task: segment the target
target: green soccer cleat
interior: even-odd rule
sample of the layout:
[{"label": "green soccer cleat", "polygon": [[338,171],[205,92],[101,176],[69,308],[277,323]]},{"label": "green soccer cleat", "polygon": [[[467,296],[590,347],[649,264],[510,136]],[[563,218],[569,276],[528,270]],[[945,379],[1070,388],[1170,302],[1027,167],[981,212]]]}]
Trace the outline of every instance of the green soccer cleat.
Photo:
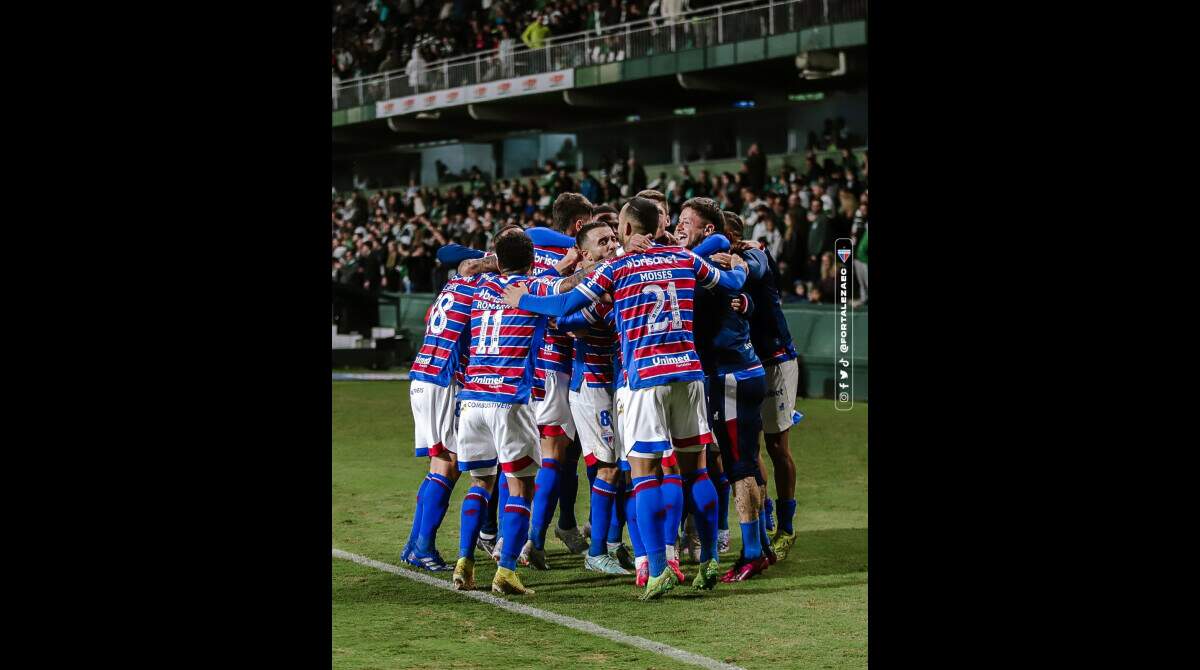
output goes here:
[{"label": "green soccer cleat", "polygon": [[676,584],[676,577],[672,570],[668,568],[663,571],[658,577],[651,577],[646,584],[645,592],[638,599],[646,601],[657,599],[661,597],[666,593],[673,589]]},{"label": "green soccer cleat", "polygon": [[514,571],[503,567],[498,567],[492,583],[491,589],[494,593],[517,595],[534,595],[535,591],[524,586],[517,575]]},{"label": "green soccer cleat", "polygon": [[700,563],[697,574],[693,582],[693,588],[699,590],[712,590],[720,579],[721,575],[718,560],[715,558],[705,563]]},{"label": "green soccer cleat", "polygon": [[472,590],[475,588],[474,575],[474,560],[466,557],[458,558],[454,571],[452,580],[454,587],[458,590]]},{"label": "green soccer cleat", "polygon": [[774,538],[772,538],[771,546],[777,555],[779,560],[785,560],[796,539],[796,533],[786,533],[779,529],[776,533]]}]

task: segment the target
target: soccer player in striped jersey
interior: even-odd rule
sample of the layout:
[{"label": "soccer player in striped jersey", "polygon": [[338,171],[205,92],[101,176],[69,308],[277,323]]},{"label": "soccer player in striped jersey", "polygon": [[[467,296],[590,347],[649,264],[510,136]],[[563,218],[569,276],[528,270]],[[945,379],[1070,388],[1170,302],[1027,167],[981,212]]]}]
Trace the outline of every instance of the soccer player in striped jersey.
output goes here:
[{"label": "soccer player in striped jersey", "polygon": [[[588,306],[607,294],[613,295],[616,329],[620,338],[625,379],[630,389],[624,416],[618,418],[626,459],[631,463],[640,537],[647,552],[650,576],[642,600],[657,599],[677,585],[677,577],[667,566],[661,522],[664,514],[656,471],[665,451],[674,448],[685,477],[704,467],[705,446],[713,440],[704,411],[703,372],[695,348],[692,329],[692,299],[697,284],[706,287],[720,286],[728,290],[740,289],[745,279],[744,261],[734,260],[734,270],[725,273],[681,247],[655,245],[645,252],[631,253],[600,265],[570,292],[549,296],[535,296],[519,284],[505,288],[505,302],[520,309],[560,317]],[[625,245],[634,234],[648,234],[658,228],[659,211],[652,201],[635,196],[621,210],[617,231]]]},{"label": "soccer player in striped jersey", "polygon": [[[534,381],[534,362],[545,332],[546,318],[525,310],[509,308],[502,300],[503,287],[515,281],[525,281],[534,259],[533,244],[522,231],[499,235],[496,244],[496,258],[501,273],[482,273],[475,288],[471,306],[469,359],[460,398],[459,440],[459,471],[471,473],[473,485],[464,504],[463,526],[460,530],[460,549],[465,547],[471,555],[461,556],[455,568],[454,585],[461,590],[474,588],[473,550],[491,486],[499,468],[509,483],[500,524],[503,547],[491,590],[498,593],[531,594],[515,573],[519,551],[528,537],[538,441],[533,411],[529,403]],[[535,292],[540,292],[547,281],[535,280]],[[474,515],[467,514],[468,505],[476,509]]]},{"label": "soccer player in striped jersey", "polygon": [[[447,282],[427,313],[424,338],[410,371],[410,399],[415,425],[415,450],[418,457],[430,457],[429,473],[418,490],[417,509],[409,541],[401,553],[401,560],[415,566],[435,571],[450,570],[435,547],[436,533],[446,513],[451,492],[459,476],[456,459],[457,389],[461,384],[467,337],[463,336],[469,321],[471,300],[478,277],[460,275]],[[459,265],[460,272],[465,272],[468,261]]]},{"label": "soccer player in striped jersey", "polygon": [[[677,550],[681,522],[685,505],[685,484],[675,458],[664,456],[662,461],[661,484],[660,490],[664,505],[663,534],[668,568],[674,572],[679,583],[683,583],[685,577],[680,565]],[[667,232],[671,222],[665,194],[652,188],[638,192],[637,197],[646,198],[654,202],[659,212],[658,224],[653,235],[653,242],[670,246],[676,244],[676,239]],[[646,245],[634,243],[635,248],[641,249]]]},{"label": "soccer player in striped jersey", "polygon": [[[578,529],[574,516],[574,505],[577,489],[579,452],[572,447],[577,433],[568,401],[574,343],[570,335],[554,327],[547,327],[544,344],[538,347],[532,405],[540,437],[541,467],[537,475],[529,540],[521,552],[531,567],[542,570],[549,569],[544,550],[547,530],[555,509],[562,503],[556,534],[572,553],[582,553],[588,546]],[[552,220],[559,233],[572,237],[592,216],[592,204],[579,193],[562,193],[553,201]],[[575,244],[566,239],[568,246],[558,246],[552,242],[539,244],[537,228],[529,236],[534,239],[535,260],[531,275],[536,276],[553,271]]]},{"label": "soccer player in striped jersey", "polygon": [[794,528],[796,469],[789,447],[789,431],[795,420],[802,417],[795,409],[798,380],[797,355],[782,308],[777,282],[777,266],[769,251],[742,241],[743,222],[735,213],[724,212],[726,235],[737,248],[742,248],[749,275],[743,291],[754,301],[755,309],[750,316],[751,340],[767,374],[767,396],[761,411],[766,449],[772,463],[777,499],[778,527],[770,543],[779,560],[785,559],[796,539]]},{"label": "soccer player in striped jersey", "polygon": [[[607,540],[621,484],[613,438],[613,358],[618,343],[611,316],[612,304],[598,303],[559,320],[556,325],[564,332],[580,331],[575,340],[575,357],[570,385],[570,407],[587,466],[596,470],[591,483],[591,543],[585,559],[585,568],[607,574],[628,574],[614,555],[608,551]],[[576,243],[581,259],[581,270],[586,270],[602,261],[614,258],[619,244],[615,233],[605,223],[593,221],[583,226],[576,235]]]},{"label": "soccer player in striped jersey", "polygon": [[[761,573],[770,563],[762,545],[767,533],[763,527],[763,486],[758,455],[762,425],[760,412],[766,391],[766,374],[750,340],[750,326],[746,316],[754,306],[747,295],[701,290],[696,297],[696,341],[707,378],[708,408],[714,420],[723,467],[732,482],[743,542],[743,553],[733,568],[721,578],[725,582],[742,581]],[[705,237],[725,231],[725,219],[717,203],[709,198],[696,197],[683,204],[676,232],[677,241],[690,249],[696,248]],[[710,552],[716,549],[716,534],[702,532],[702,542],[710,543]],[[716,579],[716,573],[706,576]]]}]

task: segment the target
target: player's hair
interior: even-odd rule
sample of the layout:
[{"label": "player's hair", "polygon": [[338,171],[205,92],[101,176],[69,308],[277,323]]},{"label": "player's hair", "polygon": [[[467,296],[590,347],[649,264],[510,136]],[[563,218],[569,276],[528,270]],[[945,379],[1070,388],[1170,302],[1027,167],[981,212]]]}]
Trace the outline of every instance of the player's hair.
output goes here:
[{"label": "player's hair", "polygon": [[509,231],[512,230],[524,231],[524,228],[518,224],[514,223],[510,223],[501,227],[497,233],[495,238],[499,238]]},{"label": "player's hair", "polygon": [[570,224],[577,218],[591,219],[593,204],[581,194],[572,192],[565,192],[558,195],[553,204],[552,211],[553,225],[559,232],[565,232]]},{"label": "player's hair", "polygon": [[602,228],[607,231],[611,232],[611,228],[603,221],[592,221],[583,225],[575,236],[576,247],[582,249],[588,233],[593,229]]},{"label": "player's hair", "polygon": [[521,233],[501,236],[496,239],[495,250],[499,268],[503,271],[512,271],[525,270],[532,265],[534,258],[533,242],[523,231]]},{"label": "player's hair", "polygon": [[721,211],[724,223],[723,234],[733,243],[740,241],[743,237],[744,223],[743,219],[738,214],[728,211]]},{"label": "player's hair", "polygon": [[593,216],[605,213],[619,214],[619,211],[614,207],[608,204],[600,204],[594,206],[592,212]]},{"label": "player's hair", "polygon": [[694,197],[682,203],[681,210],[689,208],[693,209],[701,218],[718,230],[723,230],[725,226],[725,221],[720,206],[713,199],[705,197]]},{"label": "player's hair", "polygon": [[642,197],[661,203],[666,203],[666,197],[662,192],[652,189],[646,189],[637,193],[635,197]]},{"label": "player's hair", "polygon": [[660,211],[652,200],[640,196],[636,196],[627,202],[625,208],[627,220],[632,224],[634,233],[652,233],[657,227]]}]

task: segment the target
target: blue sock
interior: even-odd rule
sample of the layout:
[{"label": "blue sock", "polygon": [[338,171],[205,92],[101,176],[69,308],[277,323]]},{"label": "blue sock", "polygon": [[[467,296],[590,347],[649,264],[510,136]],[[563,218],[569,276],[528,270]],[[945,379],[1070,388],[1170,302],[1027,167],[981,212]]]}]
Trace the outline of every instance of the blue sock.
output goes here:
[{"label": "blue sock", "polygon": [[544,458],[535,479],[535,491],[533,499],[533,510],[529,537],[535,549],[544,549],[546,532],[553,514],[556,504],[558,473],[558,463],[556,459]]},{"label": "blue sock", "polygon": [[695,517],[695,523],[701,546],[701,552],[700,561],[705,562],[717,556],[717,519],[718,499],[717,490],[708,475],[707,468],[697,470],[694,475],[690,489],[691,508]]},{"label": "blue sock", "polygon": [[558,470],[558,487],[557,491],[559,512],[558,525],[559,529],[568,530],[578,527],[575,515],[575,506],[579,480],[577,471],[578,459],[564,459]]},{"label": "blue sock", "polygon": [[521,550],[528,539],[531,515],[529,500],[510,494],[501,515],[501,535],[504,540],[499,565],[512,570],[516,570],[516,563]]},{"label": "blue sock", "polygon": [[660,493],[663,503],[665,516],[663,530],[665,546],[673,546],[677,543],[684,504],[683,483],[682,476],[678,474],[665,474],[660,487]]},{"label": "blue sock", "polygon": [[625,509],[625,516],[635,557],[646,556],[646,551],[641,538],[637,517],[636,496],[633,491],[626,492]]},{"label": "blue sock", "polygon": [[760,526],[760,519],[755,521],[744,523],[740,523],[742,535],[743,547],[743,557],[747,560],[759,559],[762,555],[759,524]]},{"label": "blue sock", "polygon": [[460,546],[459,557],[473,558],[476,542],[482,525],[485,520],[491,497],[486,489],[478,486],[472,486],[468,491],[462,504],[460,516]]},{"label": "blue sock", "polygon": [[454,484],[447,476],[431,472],[423,497],[421,527],[417,538],[416,549],[418,554],[424,556],[430,555],[435,547],[434,543],[437,529],[445,515],[450,497]]},{"label": "blue sock", "polygon": [[406,549],[411,549],[415,548],[421,525],[423,513],[422,497],[430,480],[427,473],[418,489],[416,506],[414,512],[414,517],[410,535],[407,542]]},{"label": "blue sock", "polygon": [[[589,484],[589,490],[594,483],[597,476],[598,466],[594,465],[586,465],[586,472]],[[591,523],[591,511],[589,508],[589,523]]]},{"label": "blue sock", "polygon": [[634,477],[633,482],[639,523],[638,527],[649,563],[650,577],[658,577],[666,568],[666,561],[663,537],[663,524],[665,515],[659,483],[656,477],[652,475],[644,477]]},{"label": "blue sock", "polygon": [[764,503],[764,509],[766,528],[769,531],[774,529],[774,524],[773,515],[774,507],[772,499],[766,496]]},{"label": "blue sock", "polygon": [[766,515],[765,512],[760,514],[759,525],[760,546],[764,548],[764,553],[766,548],[771,546],[770,538],[767,529]]},{"label": "blue sock", "polygon": [[782,531],[789,534],[794,533],[793,523],[797,504],[795,499],[777,499],[777,507],[779,519],[779,525]]},{"label": "blue sock", "polygon": [[728,520],[731,486],[726,475],[723,471],[718,477],[715,483],[718,499],[717,518],[719,530],[729,530]]},{"label": "blue sock", "polygon": [[617,489],[617,494],[613,499],[613,512],[610,517],[610,521],[607,533],[607,542],[616,544],[622,542],[623,531],[626,514],[626,501],[628,497],[624,484],[623,477],[616,483],[612,485]]},{"label": "blue sock", "polygon": [[590,501],[591,499],[592,518],[590,556],[598,556],[606,552],[606,542],[615,499],[617,491],[613,484],[597,478],[592,485]]},{"label": "blue sock", "polygon": [[[480,535],[490,540],[494,540],[498,534],[498,509],[501,499],[498,482],[493,485],[483,524],[480,530]],[[502,474],[500,480],[504,479]],[[506,486],[504,491],[507,492]]]}]

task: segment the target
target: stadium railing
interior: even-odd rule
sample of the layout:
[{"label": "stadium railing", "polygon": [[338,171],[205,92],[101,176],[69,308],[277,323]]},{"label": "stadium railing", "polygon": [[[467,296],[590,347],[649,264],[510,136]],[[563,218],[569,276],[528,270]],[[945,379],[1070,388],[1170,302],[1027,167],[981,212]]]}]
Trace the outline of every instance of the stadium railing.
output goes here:
[{"label": "stadium railing", "polygon": [[867,15],[867,0],[794,0],[786,1],[738,0],[665,18],[658,16],[608,27],[550,38],[542,48],[531,49],[521,44],[502,56],[498,49],[438,61],[428,65],[412,81],[404,68],[339,82],[333,89],[333,111],[356,107],[403,96],[568,69],[770,36],[822,25],[865,19]]}]

